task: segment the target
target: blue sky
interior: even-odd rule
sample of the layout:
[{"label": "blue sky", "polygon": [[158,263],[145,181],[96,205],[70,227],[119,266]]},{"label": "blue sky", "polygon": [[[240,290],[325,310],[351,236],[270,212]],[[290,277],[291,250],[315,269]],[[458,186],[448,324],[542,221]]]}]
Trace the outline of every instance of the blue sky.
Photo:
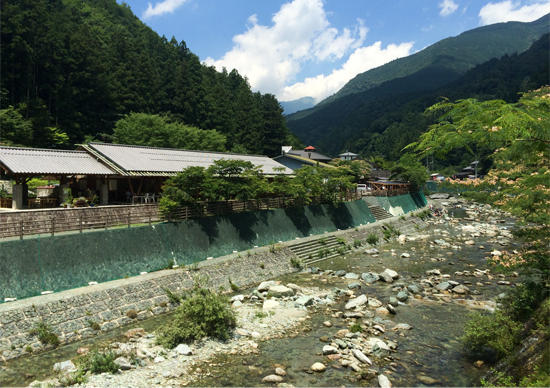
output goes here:
[{"label": "blue sky", "polygon": [[410,55],[440,40],[480,26],[507,21],[533,21],[550,12],[550,0],[422,0],[235,0],[231,1],[213,0],[125,0],[139,18],[159,34],[185,41],[192,52],[198,55],[201,61],[218,68],[237,69],[241,75],[247,76],[253,90],[275,94],[281,102],[308,96],[314,97],[317,102],[335,93],[356,75],[400,57]]}]

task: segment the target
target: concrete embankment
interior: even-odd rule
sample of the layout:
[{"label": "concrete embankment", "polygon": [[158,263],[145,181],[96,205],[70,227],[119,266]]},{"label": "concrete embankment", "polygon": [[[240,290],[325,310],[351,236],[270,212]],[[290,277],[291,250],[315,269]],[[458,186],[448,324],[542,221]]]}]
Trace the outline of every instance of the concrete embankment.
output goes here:
[{"label": "concrete embankment", "polygon": [[[156,315],[166,313],[175,308],[166,294],[166,288],[175,293],[193,286],[193,276],[205,276],[209,277],[208,286],[215,289],[230,290],[230,282],[242,288],[249,287],[262,281],[296,271],[289,259],[297,257],[292,251],[292,245],[309,240],[316,240],[320,236],[311,236],[297,240],[292,234],[295,230],[288,232],[286,243],[252,249],[201,262],[195,270],[176,268],[74,289],[47,295],[38,296],[0,305],[0,350],[3,361],[26,355],[29,345],[33,352],[40,352],[51,346],[40,343],[36,336],[29,334],[39,321],[43,321],[50,325],[63,344],[94,336],[101,331],[105,331]],[[352,245],[356,239],[364,241],[369,234],[373,233],[383,237],[382,223],[378,222],[332,233],[344,238],[347,244]],[[418,218],[399,219],[395,217],[384,221],[391,224],[403,233],[408,233],[427,226]],[[306,229],[325,235],[323,228],[326,224]],[[349,213],[353,222],[360,223],[361,219]],[[367,206],[361,201],[357,201],[355,206]],[[133,313],[127,314],[131,309],[137,314],[132,319]],[[329,218],[336,213],[323,214]],[[269,230],[269,223],[264,226]]]}]

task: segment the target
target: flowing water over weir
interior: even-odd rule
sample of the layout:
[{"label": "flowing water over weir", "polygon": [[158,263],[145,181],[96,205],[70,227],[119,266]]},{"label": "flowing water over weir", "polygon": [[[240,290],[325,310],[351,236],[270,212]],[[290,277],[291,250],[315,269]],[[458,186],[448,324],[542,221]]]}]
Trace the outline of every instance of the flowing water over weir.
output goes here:
[{"label": "flowing water over weir", "polygon": [[[385,333],[379,338],[397,342],[397,351],[391,354],[395,358],[390,361],[377,360],[371,368],[387,375],[394,386],[472,386],[488,367],[477,368],[472,365],[480,356],[465,353],[458,339],[463,333],[463,326],[470,311],[494,307],[494,302],[484,303],[509,290],[507,286],[497,285],[497,277],[483,287],[475,287],[476,282],[486,282],[487,278],[453,276],[454,272],[486,268],[486,253],[500,248],[493,236],[476,238],[475,245],[461,245],[461,250],[430,248],[430,242],[411,241],[402,246],[396,241],[378,246],[379,257],[368,256],[363,249],[311,264],[323,270],[342,270],[359,274],[366,272],[381,272],[388,268],[398,271],[400,278],[392,285],[380,282],[362,286],[356,293],[374,296],[384,303],[397,293],[391,289],[396,283],[411,284],[428,270],[439,269],[442,274],[452,274],[451,279],[461,282],[471,281],[470,289],[480,291],[481,295],[468,295],[458,298],[426,294],[423,299],[410,298],[405,305],[399,304],[396,315],[386,315],[380,318],[396,323],[407,323],[414,328],[405,332],[392,330],[389,322]],[[349,297],[342,297],[331,306],[317,305],[308,309],[309,318],[293,334],[258,342],[258,354],[232,355],[220,353],[201,367],[202,372],[189,386],[268,386],[273,384],[262,383],[262,378],[274,372],[274,364],[282,365],[288,374],[284,379],[284,383],[300,386],[377,386],[376,379],[358,381],[352,369],[343,367],[337,360],[329,360],[325,373],[312,373],[309,369],[313,363],[327,361],[321,352],[325,344],[320,338],[327,335],[331,340],[339,330],[349,328],[350,321],[339,318],[331,318],[334,309],[342,310]],[[44,380],[53,375],[52,368],[54,363],[74,358],[79,347],[105,347],[112,342],[125,342],[122,333],[132,327],[128,327],[87,340],[77,342],[49,352],[10,361],[0,366],[0,381],[2,386],[24,386],[35,380]],[[305,287],[318,287],[329,292],[334,286],[345,290],[354,280],[308,273],[296,273],[275,279],[283,284],[292,283]],[[459,232],[448,224],[431,226],[418,234],[431,234],[430,240],[439,239],[446,230],[445,239],[453,244]],[[137,323],[134,327],[143,327],[148,333],[171,318],[169,314]],[[509,228],[513,226],[511,220],[498,226]],[[322,324],[329,319],[334,325],[328,328]],[[399,257],[404,252],[410,253],[410,258]],[[239,292],[247,296],[253,289]],[[513,241],[507,249],[516,249]],[[25,378],[25,374],[33,374],[33,378]],[[141,386],[152,384],[144,381]],[[181,385],[172,380],[172,385]],[[394,248],[396,255],[390,254]],[[485,249],[478,249],[481,244]]]}]

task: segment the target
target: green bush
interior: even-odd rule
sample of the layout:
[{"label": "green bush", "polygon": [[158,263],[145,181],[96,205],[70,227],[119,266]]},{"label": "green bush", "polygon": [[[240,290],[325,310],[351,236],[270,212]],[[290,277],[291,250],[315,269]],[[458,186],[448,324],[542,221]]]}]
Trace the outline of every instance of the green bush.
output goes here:
[{"label": "green bush", "polygon": [[229,331],[236,326],[236,316],[235,312],[229,304],[228,299],[225,295],[214,293],[207,289],[196,287],[192,292],[191,296],[184,300],[181,305],[177,308],[172,320],[161,327],[158,332],[157,342],[162,345],[168,348],[172,348],[183,342],[188,342],[195,339],[200,339],[207,336],[216,338],[221,340],[225,340],[229,338]]},{"label": "green bush", "polygon": [[318,240],[319,244],[324,245],[326,245],[328,240],[327,239],[326,237],[323,237]]},{"label": "green bush", "polygon": [[392,231],[389,229],[383,229],[384,239],[389,240],[390,240],[392,235]]},{"label": "green bush", "polygon": [[345,246],[346,241],[344,237],[337,237],[337,242],[340,244],[344,244]]},{"label": "green bush", "polygon": [[366,242],[371,245],[374,245],[378,243],[379,239],[378,235],[374,233],[372,233],[367,236]]},{"label": "green bush", "polygon": [[355,248],[357,248],[361,246],[362,244],[361,240],[357,239],[354,239],[354,243],[353,244]]},{"label": "green bush", "polygon": [[99,374],[100,373],[116,373],[118,370],[118,365],[113,362],[117,357],[114,351],[108,350],[101,354],[97,349],[91,353],[86,358],[83,366],[90,370],[91,373]]},{"label": "green bush", "polygon": [[355,323],[351,325],[349,330],[353,333],[358,332],[362,332],[363,330],[359,323]]},{"label": "green bush", "polygon": [[465,325],[465,333],[461,340],[466,348],[473,351],[479,351],[486,347],[495,350],[500,357],[506,356],[511,353],[515,346],[519,343],[519,339],[518,335],[522,328],[521,324],[513,320],[501,310],[497,310],[493,315],[483,315],[479,313],[474,313],[470,314],[470,319]]},{"label": "green bush", "polygon": [[[301,269],[303,268],[303,264],[301,260],[297,258],[293,257],[290,258],[290,263],[292,267],[299,269]],[[310,254],[309,259],[311,259],[312,258]]]},{"label": "green bush", "polygon": [[57,335],[53,331],[51,326],[47,324],[40,320],[36,325],[29,333],[38,337],[39,341],[46,345],[50,344],[56,347],[61,343]]}]

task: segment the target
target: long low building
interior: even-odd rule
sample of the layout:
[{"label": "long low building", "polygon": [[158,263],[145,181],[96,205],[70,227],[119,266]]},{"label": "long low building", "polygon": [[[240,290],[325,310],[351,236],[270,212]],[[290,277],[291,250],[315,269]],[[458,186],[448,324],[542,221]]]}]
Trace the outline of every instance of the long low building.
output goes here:
[{"label": "long low building", "polygon": [[294,174],[292,170],[266,156],[204,151],[185,150],[102,143],[89,143],[81,146],[75,151],[7,147],[0,147],[0,157],[1,179],[7,175],[15,181],[13,188],[12,209],[23,209],[28,203],[26,186],[30,178],[48,176],[60,181],[59,188],[56,194],[60,203],[64,203],[68,188],[74,197],[90,197],[97,194],[102,205],[132,202],[153,202],[157,199],[164,181],[191,166],[208,167],[220,159],[250,161],[256,166],[260,166],[264,174],[269,177],[279,174]]}]

